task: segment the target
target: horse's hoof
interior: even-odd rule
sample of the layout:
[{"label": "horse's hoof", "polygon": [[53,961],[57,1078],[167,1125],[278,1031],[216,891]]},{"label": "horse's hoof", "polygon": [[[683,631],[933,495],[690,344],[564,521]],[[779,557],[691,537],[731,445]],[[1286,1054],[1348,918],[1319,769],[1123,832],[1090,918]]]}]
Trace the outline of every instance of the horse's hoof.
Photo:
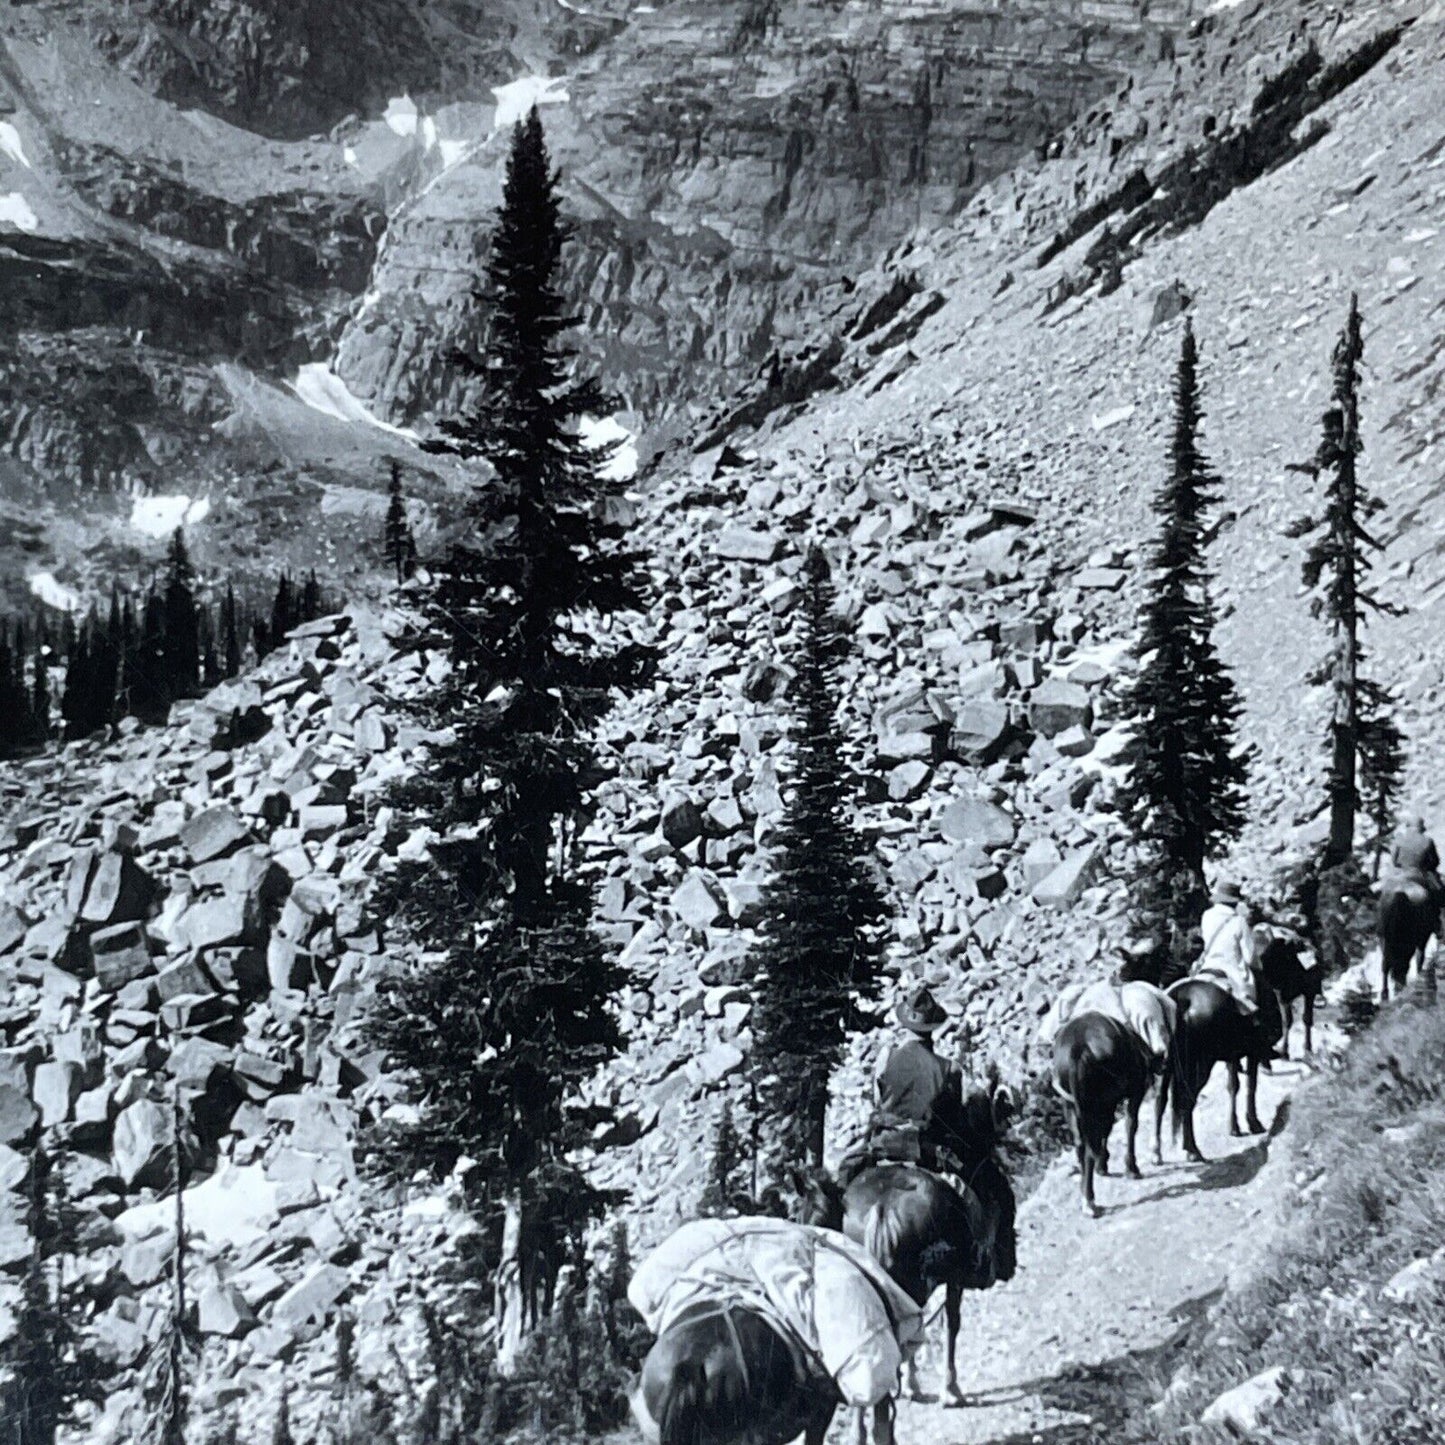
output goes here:
[{"label": "horse's hoof", "polygon": [[1127,1173],[1130,1178],[1137,1180],[1142,1179],[1142,1174],[1137,1164],[1127,1166]]},{"label": "horse's hoof", "polygon": [[1205,1157],[1198,1149],[1191,1149],[1186,1151],[1186,1158],[1192,1162],[1201,1164],[1206,1162]]},{"label": "horse's hoof", "polygon": [[1162,1167],[1164,1162],[1161,1152],[1156,1151],[1153,1157],[1153,1164],[1157,1167]]},{"label": "horse's hoof", "polygon": [[1265,1126],[1257,1118],[1248,1120],[1249,1133],[1256,1135],[1266,1133]]},{"label": "horse's hoof", "polygon": [[1096,1173],[1101,1177],[1109,1177],[1110,1171],[1107,1161],[1101,1161],[1096,1166]]},{"label": "horse's hoof", "polygon": [[1100,1215],[1101,1211],[1098,1205],[1092,1201],[1085,1200],[1082,1205],[1082,1212],[1086,1218],[1097,1219]]},{"label": "horse's hoof", "polygon": [[1231,1121],[1228,1132],[1230,1137],[1241,1137],[1241,1131],[1237,1122]]}]

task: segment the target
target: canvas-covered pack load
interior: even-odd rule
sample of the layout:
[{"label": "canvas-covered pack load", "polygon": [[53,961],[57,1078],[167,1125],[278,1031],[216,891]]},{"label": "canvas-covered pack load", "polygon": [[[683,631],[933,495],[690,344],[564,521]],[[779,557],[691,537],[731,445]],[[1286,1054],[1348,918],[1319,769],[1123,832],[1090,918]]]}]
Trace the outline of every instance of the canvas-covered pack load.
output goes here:
[{"label": "canvas-covered pack load", "polygon": [[1145,982],[1116,983],[1103,979],[1097,982],[1070,985],[1061,992],[1039,1025],[1036,1039],[1047,1048],[1070,1019],[1087,1012],[1100,1013],[1115,1020],[1131,1030],[1143,1043],[1158,1068],[1162,1068],[1168,1057],[1177,1022],[1177,1008],[1173,999],[1159,989]]},{"label": "canvas-covered pack load", "polygon": [[768,1218],[695,1221],[678,1229],[639,1266],[629,1285],[628,1298],[654,1334],[661,1334],[680,1313],[702,1302],[735,1303],[755,1308],[794,1337],[835,1381],[845,1405],[874,1406],[897,1386],[900,1367],[923,1339],[923,1313],[862,1247],[835,1231]]}]

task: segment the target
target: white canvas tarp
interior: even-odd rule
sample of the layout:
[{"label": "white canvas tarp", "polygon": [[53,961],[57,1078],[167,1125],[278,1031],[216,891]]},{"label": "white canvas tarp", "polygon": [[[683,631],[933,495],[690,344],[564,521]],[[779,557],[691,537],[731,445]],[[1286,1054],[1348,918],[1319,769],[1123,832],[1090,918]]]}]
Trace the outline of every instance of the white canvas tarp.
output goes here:
[{"label": "white canvas tarp", "polygon": [[1118,984],[1102,980],[1094,983],[1070,985],[1062,991],[1040,1024],[1037,1035],[1040,1045],[1049,1046],[1065,1024],[1072,1018],[1087,1012],[1096,1012],[1114,1019],[1128,1028],[1140,1039],[1158,1067],[1163,1067],[1168,1058],[1177,1022],[1177,1005],[1167,994],[1147,983],[1138,981]]},{"label": "white canvas tarp", "polygon": [[837,1232],[770,1218],[695,1221],[678,1229],[638,1267],[627,1295],[654,1334],[659,1334],[683,1311],[702,1302],[734,1302],[756,1308],[791,1333],[835,1381],[846,1405],[872,1406],[896,1388],[900,1367],[923,1338],[923,1313],[863,1248]]}]

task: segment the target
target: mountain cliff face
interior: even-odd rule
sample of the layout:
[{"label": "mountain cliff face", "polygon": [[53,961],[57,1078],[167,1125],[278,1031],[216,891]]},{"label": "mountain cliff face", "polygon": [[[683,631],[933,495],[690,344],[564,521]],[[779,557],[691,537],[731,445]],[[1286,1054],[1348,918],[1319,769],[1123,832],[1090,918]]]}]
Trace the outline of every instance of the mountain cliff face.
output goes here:
[{"label": "mountain cliff face", "polygon": [[[1171,51],[1189,16],[1190,5],[1034,0],[1019,4],[826,6],[749,0],[748,4],[684,3],[633,13],[615,40],[568,70],[545,111],[549,134],[580,231],[569,261],[571,289],[587,324],[589,352],[639,420],[655,423],[676,415],[813,337],[818,309],[836,303],[888,248],[916,229],[946,224],[975,190],[1119,85],[1131,68]],[[398,418],[422,415],[447,393],[446,379],[431,370],[430,342],[459,326],[476,266],[473,242],[495,208],[501,147],[493,143],[450,171],[393,218],[376,273],[374,302],[346,329],[339,368],[353,388]]]},{"label": "mountain cliff face", "polygon": [[[510,119],[535,98],[543,105],[577,231],[567,281],[587,328],[587,357],[621,396],[630,423],[666,440],[733,387],[863,310],[892,279],[871,273],[881,254],[917,227],[943,226],[977,187],[1116,87],[1133,66],[1168,52],[1190,19],[1186,0],[1034,0],[954,6],[670,3],[667,7],[372,0],[357,4],[150,0],[119,6],[57,2],[9,8],[0,29],[0,328],[10,340],[0,356],[0,504],[25,535],[2,543],[5,606],[21,603],[27,575],[47,570],[79,594],[144,567],[153,543],[126,526],[133,495],[204,492],[232,524],[201,539],[201,563],[217,570],[254,554],[267,496],[292,497],[323,539],[322,564],[344,580],[363,534],[326,499],[376,487],[397,434],[337,425],[337,414],[422,427],[459,400],[443,356],[462,328],[498,193]],[[442,501],[447,471],[409,453],[421,500]]]}]

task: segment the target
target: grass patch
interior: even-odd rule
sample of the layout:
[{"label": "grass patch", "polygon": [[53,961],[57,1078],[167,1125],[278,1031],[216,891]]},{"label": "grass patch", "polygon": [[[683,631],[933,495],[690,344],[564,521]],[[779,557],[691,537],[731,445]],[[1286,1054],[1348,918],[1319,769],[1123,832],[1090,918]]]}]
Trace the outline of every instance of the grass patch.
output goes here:
[{"label": "grass patch", "polygon": [[1381,1290],[1402,1267],[1431,1254],[1445,1242],[1445,1009],[1421,1006],[1419,991],[1366,1026],[1332,1075],[1296,1098],[1291,1129],[1294,1182],[1285,1231],[1255,1278],[1235,1291],[1153,1362],[1155,1369],[1114,1374],[1110,1391],[1096,1379],[1087,1393],[1096,1413],[1114,1422],[1113,1438],[1127,1442],[1222,1442],[1238,1438],[1226,1428],[1200,1426],[1200,1417],[1217,1396],[1275,1365],[1287,1369],[1289,1389],[1265,1423],[1268,1438],[1296,1445],[1445,1441],[1445,1286],[1429,1285],[1411,1300],[1387,1300]]}]

